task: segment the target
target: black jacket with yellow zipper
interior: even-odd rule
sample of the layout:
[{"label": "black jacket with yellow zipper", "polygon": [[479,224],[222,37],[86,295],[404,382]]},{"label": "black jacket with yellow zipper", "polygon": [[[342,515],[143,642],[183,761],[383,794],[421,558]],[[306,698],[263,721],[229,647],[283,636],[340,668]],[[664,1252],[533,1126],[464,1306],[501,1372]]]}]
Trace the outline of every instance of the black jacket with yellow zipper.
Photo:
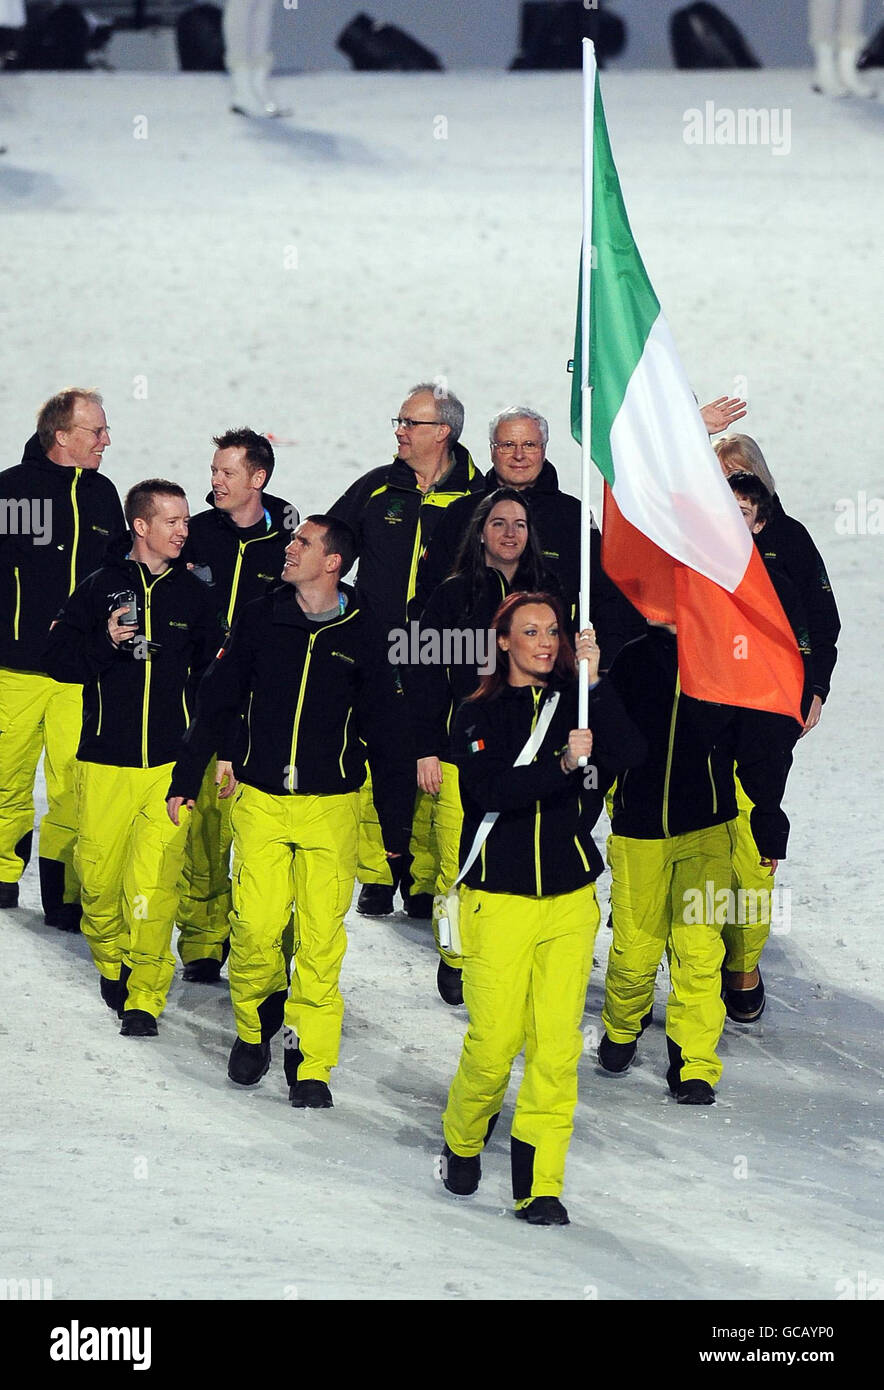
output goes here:
[{"label": "black jacket with yellow zipper", "polygon": [[211,492],[206,499],[212,506],[191,518],[187,540],[181,558],[196,565],[198,576],[211,586],[218,616],[225,630],[229,630],[237,614],[245,604],[261,596],[270,585],[279,582],[284,562],[284,552],[299,521],[298,511],[292,504],[265,492],[262,496],[264,515],[251,527],[239,528],[228,514],[214,506]]},{"label": "black jacket with yellow zipper", "polygon": [[669,838],[724,823],[736,817],[734,767],[752,803],[751,828],[761,856],[778,859],[785,857],[789,823],[781,805],[793,746],[800,731],[797,721],[784,716],[703,701],[685,696],[680,687],[676,637],[663,628],[649,628],[647,634],[624,647],[615,660],[608,677],[630,716],[647,740],[649,754],[639,766],[620,766],[613,804],[612,827],[614,834],[639,839]]},{"label": "black jacket with yellow zipper", "polygon": [[[571,773],[563,772],[560,759],[570,732],[578,723],[577,681],[541,686],[504,686],[496,697],[462,703],[456,716],[452,736],[452,757],[457,766],[464,819],[459,862],[463,865],[485,812],[500,812],[480,853],[464,880],[470,888],[529,897],[543,897],[572,892],[596,880],[604,865],[591,833],[600,813],[616,765],[632,765],[646,755],[645,743],[627,716],[613,688],[605,678],[590,693],[589,723],[594,735],[590,764]],[[529,738],[543,707],[556,688],[560,699],[534,761],[523,767],[514,767],[514,761]]]},{"label": "black jacket with yellow zipper", "polygon": [[414,471],[398,457],[389,465],[376,468],[354,482],[328,511],[348,524],[356,535],[358,560],[357,591],[361,600],[384,631],[405,623],[407,607],[415,592],[418,564],[426,550],[435,527],[446,508],[464,496],[484,493],[484,481],[463,444],[454,444],[449,469],[435,485],[423,494],[418,487]]},{"label": "black jacket with yellow zipper", "polygon": [[204,677],[198,693],[196,714],[174,770],[169,795],[195,799],[210,756],[231,760],[238,780],[274,796],[343,794],[358,790],[365,778],[366,749],[378,787],[377,806],[386,850],[400,854],[407,846],[414,795],[413,777],[402,779],[405,717],[403,694],[387,657],[387,642],[380,638],[350,586],[341,585],[342,611],[335,617],[315,623],[301,609],[294,586],[281,584],[243,609],[222,649]]},{"label": "black jacket with yellow zipper", "polygon": [[[190,720],[196,683],[218,650],[225,635],[216,618],[209,588],[188,571],[180,558],[157,576],[144,565],[121,556],[92,573],[67,600],[44,644],[43,665],[48,674],[58,681],[83,683],[83,720],[77,759],[112,766],[153,767],[174,761]],[[139,615],[138,634],[132,647],[115,647],[106,629],[111,611],[121,606],[115,596],[128,591],[136,594]]]},{"label": "black jacket with yellow zipper", "polygon": [[104,561],[109,545],[125,535],[126,527],[115,484],[97,470],[65,467],[49,460],[35,435],[26,443],[21,463],[0,473],[0,507],[4,508],[0,528],[0,666],[21,671],[45,673],[42,655],[51,623],[72,591]]}]

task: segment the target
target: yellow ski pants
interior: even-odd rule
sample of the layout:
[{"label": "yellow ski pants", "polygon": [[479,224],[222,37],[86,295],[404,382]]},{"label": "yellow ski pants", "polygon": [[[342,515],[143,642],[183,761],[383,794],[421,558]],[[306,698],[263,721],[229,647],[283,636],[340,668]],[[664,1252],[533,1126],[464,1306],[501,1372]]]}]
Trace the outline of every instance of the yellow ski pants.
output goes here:
[{"label": "yellow ski pants", "polygon": [[442,784],[440,792],[434,797],[425,797],[431,806],[430,845],[436,868],[433,890],[435,894],[433,921],[434,934],[439,955],[453,968],[463,969],[462,957],[439,946],[438,918],[445,910],[445,896],[453,885],[460,867],[459,852],[463,818],[463,813],[459,790],[458,769],[455,765],[442,761]]},{"label": "yellow ski pants", "polygon": [[231,798],[219,798],[215,779],[217,763],[214,757],[208,767],[190,818],[177,916],[179,931],[177,949],[183,963],[209,958],[222,961],[224,945],[229,935],[229,916],[231,908],[230,854],[232,841],[230,818]]},{"label": "yellow ski pants", "polygon": [[720,973],[724,955],[723,920],[716,921],[717,895],[731,886],[732,822],[664,839],[648,840],[610,835],[607,848],[611,877],[612,939],[606,977],[602,1021],[612,1042],[627,1043],[639,1036],[642,1019],[653,1005],[655,977],[665,948],[669,956],[671,987],[666,1013],[666,1036],[680,1047],[683,1060],[681,1080],[700,1078],[715,1086],[723,1070],[716,1051],[725,1020]]},{"label": "yellow ski pants", "polygon": [[228,968],[232,1003],[239,1037],[252,1044],[266,1039],[281,1027],[282,1017],[263,1006],[275,996],[284,999],[287,989],[283,936],[295,903],[295,948],[290,995],[285,1004],[284,1022],[296,1032],[303,1057],[298,1078],[328,1081],[331,1069],[337,1064],[344,1006],[338,983],[347,943],[343,919],[351,903],[356,872],[359,792],[337,795],[272,795],[241,783],[232,799],[231,818],[234,852],[231,946]]},{"label": "yellow ski pants", "polygon": [[732,886],[736,896],[737,911],[724,927],[723,936],[726,950],[725,967],[728,971],[751,973],[757,966],[770,932],[774,876],[760,862],[760,856],[751,831],[750,814],[753,804],[743,789],[739,779],[735,778],[738,815],[733,827]]},{"label": "yellow ski pants", "polygon": [[146,768],[121,767],[76,761],[75,776],[79,829],[74,862],[82,884],[83,916],[81,926],[100,974],[109,979],[119,979],[121,966],[129,967],[127,1010],[142,1010],[157,1018],[163,1010],[175,969],[171,943],[189,816],[184,807],[177,828],[167,816],[165,799],[173,767],[172,763]]},{"label": "yellow ski pants", "polygon": [[[357,876],[361,884],[391,885],[393,880],[373,799],[371,776],[367,771],[366,779],[359,793],[359,830]],[[411,857],[411,889],[406,883],[406,889],[414,894],[433,894],[438,868],[438,857],[433,840],[432,820],[434,798],[418,790],[416,793],[409,850]]]},{"label": "yellow ski pants", "polygon": [[599,917],[594,884],[568,894],[538,898],[462,889],[460,917],[464,958],[463,985],[470,1021],[443,1117],[444,1138],[454,1154],[467,1157],[482,1151],[490,1122],[501,1110],[515,1056],[525,1047],[524,1077],[517,1097],[512,1127],[513,1192],[517,1207],[540,1195],[560,1195],[577,1098],[577,1070],[584,1040],[580,1028]]},{"label": "yellow ski pants", "polygon": [[41,753],[45,750],[44,769],[48,809],[40,824],[39,857],[63,863],[65,873],[64,900],[76,903],[80,889],[72,866],[76,825],[74,782],[74,761],[82,727],[82,685],[57,682],[45,675],[2,669],[0,673],[0,882],[18,882],[25,868],[34,821],[34,782]]}]

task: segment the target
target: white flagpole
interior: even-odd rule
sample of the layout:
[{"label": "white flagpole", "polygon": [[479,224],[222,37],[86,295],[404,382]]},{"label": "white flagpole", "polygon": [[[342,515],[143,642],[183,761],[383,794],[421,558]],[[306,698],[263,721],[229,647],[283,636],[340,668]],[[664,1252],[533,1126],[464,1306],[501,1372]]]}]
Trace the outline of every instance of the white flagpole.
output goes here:
[{"label": "white flagpole", "polygon": [[[593,41],[585,38],[582,42],[583,65],[583,215],[581,323],[581,528],[579,617],[581,630],[590,623],[590,538],[592,514],[590,497],[591,459],[590,316],[591,276],[592,259],[593,139],[596,73],[597,66]],[[588,728],[589,696],[589,663],[583,660],[579,666],[579,699],[578,722],[580,728]]]}]

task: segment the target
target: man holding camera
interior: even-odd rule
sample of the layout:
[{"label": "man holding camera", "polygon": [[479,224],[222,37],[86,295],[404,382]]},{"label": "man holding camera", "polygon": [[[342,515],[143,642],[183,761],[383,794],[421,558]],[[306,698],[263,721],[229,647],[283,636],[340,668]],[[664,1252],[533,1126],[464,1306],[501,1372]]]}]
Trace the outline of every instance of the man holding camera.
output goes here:
[{"label": "man holding camera", "polygon": [[179,745],[188,726],[195,685],[224,639],[210,588],[189,572],[180,556],[187,537],[189,514],[185,492],[174,482],[154,478],[135,485],[126,496],[125,514],[133,538],[123,555],[99,568],[72,593],[53,626],[44,655],[47,672],[58,681],[83,682],[83,720],[75,770],[78,822],[75,864],[82,886],[82,928],[101,978],[101,994],[106,1004],[122,1016],[122,1036],[155,1036],[175,968],[170,947],[187,831],[186,821],[175,827],[165,814],[165,793]]}]

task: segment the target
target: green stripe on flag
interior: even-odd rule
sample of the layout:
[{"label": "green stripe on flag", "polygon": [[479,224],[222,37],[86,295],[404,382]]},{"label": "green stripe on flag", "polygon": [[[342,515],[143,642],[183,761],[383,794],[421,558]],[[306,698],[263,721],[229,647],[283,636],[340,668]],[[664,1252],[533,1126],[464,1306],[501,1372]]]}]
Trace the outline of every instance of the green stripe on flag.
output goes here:
[{"label": "green stripe on flag", "polygon": [[[661,310],[632,235],[611,150],[597,74],[595,87],[593,157],[592,293],[590,319],[592,407],[592,460],[611,485],[614,481],[614,467],[610,446],[610,430],[623,402],[628,383],[640,359],[652,326]],[[581,322],[582,272],[578,292],[577,322],[571,392],[571,427],[574,438],[581,442]]]}]

